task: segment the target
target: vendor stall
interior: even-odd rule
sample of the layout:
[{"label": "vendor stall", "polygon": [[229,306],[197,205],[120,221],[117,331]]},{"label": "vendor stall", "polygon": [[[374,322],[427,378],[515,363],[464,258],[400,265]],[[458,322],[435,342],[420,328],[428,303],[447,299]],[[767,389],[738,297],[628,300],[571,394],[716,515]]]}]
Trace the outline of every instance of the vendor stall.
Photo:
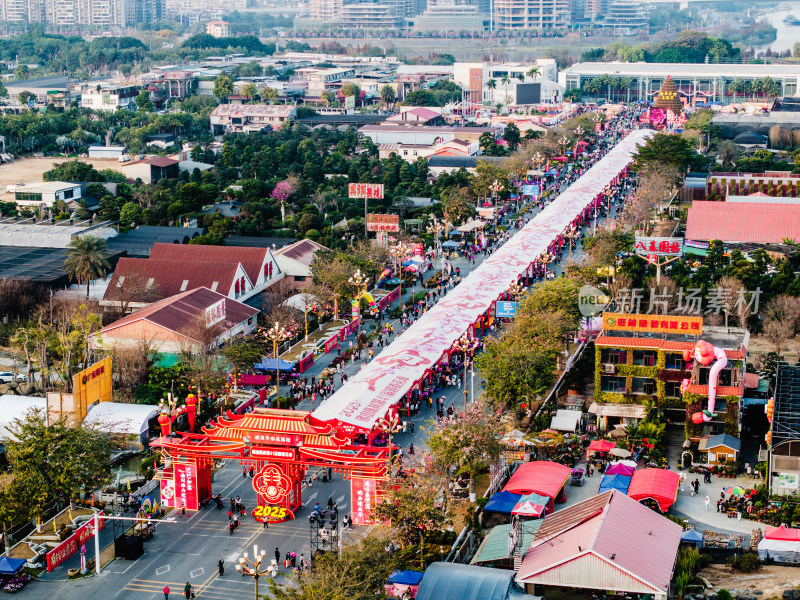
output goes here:
[{"label": "vendor stall", "polygon": [[766,528],[764,538],[758,543],[758,553],[762,561],[769,559],[779,563],[800,564],[800,530],[781,526],[777,527]]},{"label": "vendor stall", "polygon": [[390,598],[415,598],[421,581],[425,573],[417,571],[406,570],[404,571],[394,571],[385,582],[385,593]]},{"label": "vendor stall", "polygon": [[601,481],[598,493],[602,493],[613,489],[622,492],[623,494],[627,494],[631,481],[631,476],[615,474],[605,474]]},{"label": "vendor stall", "polygon": [[680,481],[680,476],[676,473],[665,469],[647,468],[634,471],[627,495],[638,502],[649,499],[653,500],[662,512],[666,512],[676,500]]},{"label": "vendor stall", "polygon": [[566,500],[565,484],[572,474],[572,469],[564,465],[548,461],[536,461],[522,464],[514,473],[502,491],[517,494],[528,494],[535,493],[546,496],[550,499],[548,507],[550,511],[554,510],[554,504],[556,500],[562,501]]}]

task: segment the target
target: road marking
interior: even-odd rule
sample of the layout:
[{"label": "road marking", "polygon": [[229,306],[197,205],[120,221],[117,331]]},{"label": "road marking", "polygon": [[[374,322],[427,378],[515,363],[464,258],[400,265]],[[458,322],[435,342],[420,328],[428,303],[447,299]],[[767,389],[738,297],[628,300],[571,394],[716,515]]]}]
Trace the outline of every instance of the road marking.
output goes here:
[{"label": "road marking", "polygon": [[167,564],[163,566],[156,569],[155,573],[158,577],[170,571],[170,566],[171,565]]},{"label": "road marking", "polygon": [[346,495],[344,494],[340,495],[335,501],[335,502],[337,505],[339,504],[345,499]]},{"label": "road marking", "polygon": [[201,567],[199,568],[194,570],[190,572],[190,579],[193,579],[201,577],[204,573],[204,569],[205,568]]},{"label": "road marking", "polygon": [[314,492],[313,494],[309,496],[306,500],[306,504],[308,505],[309,504],[318,496],[318,492]]}]

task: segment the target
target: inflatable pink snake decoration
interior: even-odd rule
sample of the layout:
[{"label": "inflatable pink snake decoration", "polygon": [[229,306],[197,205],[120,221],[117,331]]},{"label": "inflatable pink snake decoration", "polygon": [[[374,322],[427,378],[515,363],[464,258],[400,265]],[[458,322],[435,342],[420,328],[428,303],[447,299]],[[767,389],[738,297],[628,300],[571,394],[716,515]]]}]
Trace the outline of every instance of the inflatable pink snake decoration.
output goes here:
[{"label": "inflatable pink snake decoration", "polygon": [[[714,416],[718,379],[719,373],[728,363],[725,351],[705,341],[699,340],[691,351],[684,349],[683,358],[688,363],[687,367],[691,368],[692,357],[704,366],[714,363],[709,372],[708,393],[708,409],[692,414],[692,421],[696,424],[711,421]],[[689,379],[683,379],[680,391],[685,394],[689,384]]]}]

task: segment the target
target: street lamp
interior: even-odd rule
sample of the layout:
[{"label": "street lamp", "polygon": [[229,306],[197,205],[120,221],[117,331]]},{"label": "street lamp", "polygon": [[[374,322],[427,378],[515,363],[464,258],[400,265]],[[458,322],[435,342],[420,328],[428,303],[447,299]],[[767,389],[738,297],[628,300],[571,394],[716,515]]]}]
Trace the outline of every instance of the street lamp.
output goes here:
[{"label": "street lamp", "polygon": [[544,162],[545,158],[541,152],[537,151],[531,157],[531,162],[535,169],[539,175],[539,188],[540,186],[539,194],[541,197],[542,192],[541,188],[543,179],[543,176],[541,172],[541,166]]},{"label": "street lamp", "polygon": [[513,301],[516,302],[517,297],[519,293],[521,293],[524,287],[518,280],[512,283],[507,289],[507,293],[511,296]]},{"label": "street lamp", "polygon": [[497,222],[497,201],[499,192],[503,190],[504,188],[503,184],[498,180],[496,178],[489,188],[492,192],[494,197],[494,213],[495,229]]},{"label": "street lamp", "polygon": [[[369,279],[366,275],[365,276],[358,267],[351,277],[348,278],[348,283],[357,288],[355,302],[360,303],[362,288],[365,287]],[[360,338],[361,317],[357,314],[358,320],[357,342]]]},{"label": "street lamp", "polygon": [[439,236],[444,229],[444,226],[433,216],[431,224],[427,226],[426,231],[433,236],[433,242],[434,278],[436,278],[437,264],[436,260],[437,258],[437,247]]},{"label": "street lamp", "polygon": [[273,327],[268,330],[264,333],[265,337],[273,343],[273,351],[276,364],[276,399],[279,409],[280,407],[280,394],[279,390],[280,368],[278,353],[279,344],[283,341],[292,338],[292,328],[286,328],[280,325],[280,324],[277,320]]},{"label": "street lamp", "polygon": [[272,574],[278,568],[276,563],[274,566],[270,560],[270,565],[265,565],[265,550],[258,551],[258,546],[254,544],[253,551],[254,556],[252,560],[248,559],[248,554],[246,551],[243,556],[239,558],[239,563],[235,567],[237,571],[243,575],[247,575],[253,577],[255,584],[255,600],[259,600],[258,587],[258,582],[260,577]]},{"label": "street lamp", "polygon": [[573,246],[573,240],[579,237],[580,233],[574,223],[571,223],[566,229],[562,235],[568,240],[569,246],[569,257],[571,260],[571,254]]},{"label": "street lamp", "polygon": [[551,253],[545,250],[539,257],[534,260],[544,266],[544,276],[547,280],[547,269],[549,262],[553,261],[556,257]]},{"label": "street lamp", "polygon": [[402,295],[402,259],[409,253],[409,247],[401,241],[398,241],[397,243],[390,247],[389,252],[394,262],[395,271],[394,276],[399,278],[399,306],[402,315],[403,304]]},{"label": "street lamp", "polygon": [[467,376],[468,358],[467,353],[469,353],[471,357],[478,345],[478,340],[469,337],[466,332],[459,339],[454,342],[453,347],[458,351],[464,353],[464,412],[467,413],[467,397],[468,393],[467,388]]},{"label": "street lamp", "polygon": [[563,155],[565,150],[566,145],[569,143],[569,139],[564,135],[562,135],[557,142],[557,144],[561,149],[561,155]]}]

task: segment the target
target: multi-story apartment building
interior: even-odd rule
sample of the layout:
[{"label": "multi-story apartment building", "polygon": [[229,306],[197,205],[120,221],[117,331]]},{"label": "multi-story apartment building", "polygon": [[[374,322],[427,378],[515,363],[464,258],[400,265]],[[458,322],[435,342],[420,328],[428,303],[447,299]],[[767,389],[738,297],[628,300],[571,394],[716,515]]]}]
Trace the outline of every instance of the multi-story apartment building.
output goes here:
[{"label": "multi-story apartment building", "polygon": [[296,116],[296,107],[288,105],[264,105],[258,104],[244,105],[224,104],[215,108],[210,115],[211,132],[216,135],[235,132],[249,133],[259,132],[267,126],[277,129]]},{"label": "multi-story apartment building", "polygon": [[220,20],[214,20],[206,23],[206,33],[216,38],[224,38],[230,36],[230,25],[228,22]]},{"label": "multi-story apartment building", "polygon": [[0,20],[4,22],[40,22],[45,20],[44,7],[42,0],[2,0],[0,3]]},{"label": "multi-story apartment building", "polygon": [[550,31],[569,26],[570,22],[570,7],[569,0],[494,0],[494,28],[499,29],[525,29],[541,31]]},{"label": "multi-story apartment building", "polygon": [[78,24],[93,25],[106,29],[162,20],[165,16],[165,0],[0,0],[0,20],[7,22],[44,22],[62,25],[73,25]]},{"label": "multi-story apartment building", "polygon": [[648,26],[648,18],[647,9],[645,5],[635,0],[614,0],[609,4],[604,21],[606,25],[634,30],[642,29]]},{"label": "multi-story apartment building", "polygon": [[81,93],[81,105],[86,108],[103,111],[115,111],[119,109],[136,110],[135,98],[139,93],[138,87],[134,85],[87,85],[82,88]]},{"label": "multi-story apartment building", "polygon": [[401,27],[404,21],[403,16],[397,14],[398,9],[396,5],[364,3],[343,5],[337,20],[342,26],[356,29],[395,29]]},{"label": "multi-story apartment building", "polygon": [[333,21],[339,16],[343,4],[343,0],[310,0],[309,5],[309,15],[311,19],[323,21]]}]

